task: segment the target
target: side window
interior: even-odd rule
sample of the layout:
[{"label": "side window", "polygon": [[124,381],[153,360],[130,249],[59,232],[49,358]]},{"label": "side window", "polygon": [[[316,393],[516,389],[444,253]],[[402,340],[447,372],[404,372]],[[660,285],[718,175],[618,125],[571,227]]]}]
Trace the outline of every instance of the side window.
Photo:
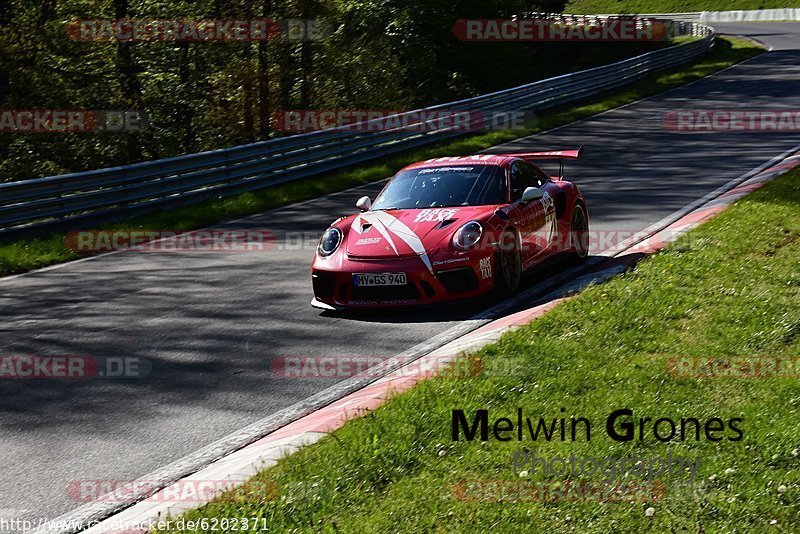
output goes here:
[{"label": "side window", "polygon": [[533,169],[535,173],[536,187],[540,188],[549,180],[549,176],[539,168],[533,165]]},{"label": "side window", "polygon": [[511,198],[512,202],[519,200],[527,187],[539,187],[539,178],[537,177],[533,168],[527,164],[522,162],[516,162],[511,165],[510,174]]},{"label": "side window", "polygon": [[480,199],[474,204],[479,205],[506,204],[506,185],[505,174],[501,166],[488,166],[484,172],[488,172],[489,174],[484,187],[480,195]]}]

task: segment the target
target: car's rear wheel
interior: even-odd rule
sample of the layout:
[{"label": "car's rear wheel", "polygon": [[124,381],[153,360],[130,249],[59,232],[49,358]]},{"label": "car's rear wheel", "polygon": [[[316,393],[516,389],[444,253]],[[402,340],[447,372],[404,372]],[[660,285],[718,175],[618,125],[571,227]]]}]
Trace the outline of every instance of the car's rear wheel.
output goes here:
[{"label": "car's rear wheel", "polygon": [[585,208],[581,202],[576,202],[573,208],[572,213],[570,227],[570,253],[577,261],[583,261],[587,258],[589,250],[589,233],[588,218]]},{"label": "car's rear wheel", "polygon": [[509,294],[517,290],[520,285],[522,272],[521,251],[521,245],[519,235],[514,231],[509,229],[503,232],[499,245],[499,249],[495,256],[495,288],[498,293],[503,294]]}]

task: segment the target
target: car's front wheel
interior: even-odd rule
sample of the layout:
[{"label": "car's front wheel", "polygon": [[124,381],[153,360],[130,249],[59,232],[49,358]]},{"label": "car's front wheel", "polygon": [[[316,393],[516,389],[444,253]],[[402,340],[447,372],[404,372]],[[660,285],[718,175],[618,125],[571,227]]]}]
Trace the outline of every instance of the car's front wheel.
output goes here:
[{"label": "car's front wheel", "polygon": [[522,272],[521,249],[521,245],[519,235],[514,231],[509,229],[503,232],[495,258],[495,288],[498,293],[503,294],[509,294],[517,290],[520,285]]}]

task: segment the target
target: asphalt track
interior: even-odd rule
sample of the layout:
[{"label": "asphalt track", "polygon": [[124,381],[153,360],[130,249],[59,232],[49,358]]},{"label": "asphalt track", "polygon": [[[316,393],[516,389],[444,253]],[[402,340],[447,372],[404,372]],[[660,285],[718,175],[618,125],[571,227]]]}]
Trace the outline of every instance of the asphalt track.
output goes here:
[{"label": "asphalt track", "polygon": [[[266,253],[111,254],[0,280],[0,355],[74,355],[146,358],[153,370],[142,379],[50,380],[3,380],[0,384],[0,518],[52,519],[81,505],[68,495],[69,483],[78,480],[133,480],[335,383],[329,379],[286,380],[272,376],[270,361],[279,356],[392,356],[428,339],[480,310],[480,304],[430,312],[330,316],[311,308],[310,266],[314,243],[299,246],[299,235],[313,240],[337,216],[353,212],[355,199],[363,194],[374,195],[380,185],[369,186],[272,211],[226,225],[233,228],[266,229],[278,236],[277,247]],[[586,159],[570,166],[568,176],[578,182],[588,201],[593,229],[638,231],[800,143],[799,132],[676,133],[663,127],[664,114],[675,109],[800,109],[800,23],[761,23],[742,25],[716,25],[721,33],[749,35],[772,46],[774,51],[700,81],[569,126],[504,145],[500,151],[586,147]]]}]

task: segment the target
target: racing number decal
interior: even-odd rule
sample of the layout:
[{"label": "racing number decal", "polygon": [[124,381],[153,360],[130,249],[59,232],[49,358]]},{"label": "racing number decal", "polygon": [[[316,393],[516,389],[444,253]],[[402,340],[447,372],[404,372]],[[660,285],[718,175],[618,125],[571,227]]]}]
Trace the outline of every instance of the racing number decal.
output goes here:
[{"label": "racing number decal", "polygon": [[553,198],[545,190],[542,201],[545,212],[545,226],[547,229],[547,246],[551,245],[556,229],[556,222],[554,202]]}]

